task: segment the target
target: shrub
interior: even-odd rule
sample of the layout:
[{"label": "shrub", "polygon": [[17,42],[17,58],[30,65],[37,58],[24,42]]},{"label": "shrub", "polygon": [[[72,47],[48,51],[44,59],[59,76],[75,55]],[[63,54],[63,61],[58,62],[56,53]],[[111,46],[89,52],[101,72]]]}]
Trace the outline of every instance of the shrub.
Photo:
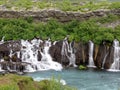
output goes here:
[{"label": "shrub", "polygon": [[[120,40],[120,25],[119,25],[114,28],[109,28],[102,25],[101,24],[107,23],[109,24],[110,23],[120,19],[120,17],[115,15],[109,15],[109,16],[101,18],[93,18],[82,22],[74,20],[68,23],[61,23],[53,19],[49,21],[46,23],[41,22],[37,23],[33,22],[31,19],[31,17],[26,20],[27,19],[21,19],[23,18],[17,19],[0,19],[0,37],[1,39],[4,35],[5,36],[5,40],[12,40],[29,39],[33,39],[35,37],[40,37],[44,39],[46,39],[50,37],[53,41],[58,40],[60,40],[66,37],[66,35],[69,35],[69,40],[72,41],[73,39],[78,42],[81,41],[85,43],[89,41],[90,40],[94,41],[96,44],[100,44],[102,40],[107,40],[111,42],[112,40],[116,39]],[[100,24],[97,23],[102,23]]]},{"label": "shrub", "polygon": [[86,70],[88,68],[86,66],[80,65],[79,68],[81,70]]}]

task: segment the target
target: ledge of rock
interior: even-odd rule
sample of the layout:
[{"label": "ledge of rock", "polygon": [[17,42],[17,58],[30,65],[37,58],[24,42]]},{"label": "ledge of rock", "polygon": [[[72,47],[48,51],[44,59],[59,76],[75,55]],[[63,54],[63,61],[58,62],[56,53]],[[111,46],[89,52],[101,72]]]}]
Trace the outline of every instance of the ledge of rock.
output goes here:
[{"label": "ledge of rock", "polygon": [[8,11],[2,10],[0,12],[0,18],[20,18],[20,17],[24,18],[29,17],[33,17],[33,20],[36,21],[44,22],[48,21],[52,18],[54,18],[61,22],[68,22],[72,20],[78,20],[80,21],[88,19],[92,17],[102,17],[107,15],[110,14],[120,15],[120,9],[108,10],[100,10],[84,13],[78,12],[66,11],[66,12],[59,10],[53,9],[49,9],[49,10],[33,11],[10,11],[6,10]]}]

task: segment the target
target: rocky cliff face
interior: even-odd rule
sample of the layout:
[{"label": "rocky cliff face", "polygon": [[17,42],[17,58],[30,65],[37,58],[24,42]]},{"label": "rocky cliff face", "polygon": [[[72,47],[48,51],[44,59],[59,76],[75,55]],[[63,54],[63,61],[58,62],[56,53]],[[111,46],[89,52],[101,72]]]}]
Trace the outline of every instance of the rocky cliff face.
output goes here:
[{"label": "rocky cliff face", "polygon": [[[46,62],[45,61],[48,54],[52,57],[52,60],[61,64],[65,67],[80,65],[80,64],[85,65],[87,66],[89,61],[89,48],[90,48],[88,43],[85,44],[81,42],[68,42],[67,39],[64,39],[64,40],[53,42],[52,43],[49,48],[48,53],[46,56],[45,46],[45,42],[43,39],[41,44],[36,45],[36,43],[30,41],[26,41],[28,44],[29,42],[30,52],[34,52],[32,55],[34,59],[32,60],[31,61],[31,56],[29,55],[24,56],[24,58],[22,56],[27,53],[24,53],[28,50],[27,49],[26,45],[22,46],[21,41],[9,41],[2,43],[0,43],[0,69],[7,70],[11,70],[24,71],[28,65],[36,70],[37,70],[40,68],[38,65],[37,67],[36,62],[39,63],[43,62]],[[45,22],[51,19],[52,18],[54,18],[61,22],[68,22],[74,19],[74,20],[78,20],[80,21],[88,19],[92,17],[100,17],[108,15],[106,14],[111,14],[120,15],[120,9],[116,9],[118,10],[106,10],[108,11],[102,10],[92,12],[84,13],[85,14],[78,12],[65,12],[58,10],[44,10],[35,12],[31,11],[0,11],[0,17],[3,18],[18,18],[23,17],[21,18],[34,17],[32,18],[36,21],[41,21]],[[115,56],[114,55],[115,50],[115,46],[111,43],[104,41],[99,45],[95,45],[93,53],[93,60],[95,64],[96,67],[100,69],[104,68],[105,69],[109,69],[113,63],[114,61]],[[26,60],[22,60],[25,58],[29,58]],[[43,68],[45,63],[41,63],[44,65],[42,66]],[[120,59],[120,55],[118,55],[119,57]],[[35,63],[34,62],[36,63],[34,64],[31,63]]]},{"label": "rocky cliff face", "polygon": [[[35,41],[24,41],[30,44],[31,43],[32,43],[31,46],[29,45],[31,49],[30,50],[25,46],[24,47],[21,43],[21,41],[8,41],[1,44],[0,45],[0,65],[1,69],[6,70],[11,70],[24,71],[27,65],[31,65],[31,67],[37,70],[38,68],[38,66],[35,66],[35,62],[41,63],[39,62],[46,62],[47,60],[47,56],[43,55],[43,54],[47,52],[43,49],[47,46],[44,46],[45,41],[43,41],[43,42],[38,45],[37,43],[35,45]],[[48,49],[48,53],[52,58],[52,60],[61,64],[63,65],[61,66],[68,67],[73,66],[75,67],[81,65],[86,65],[87,67],[89,60],[89,49],[90,51],[89,43],[84,44],[81,42],[77,43],[73,41],[74,42],[68,42],[67,39],[64,39],[64,40],[53,42],[50,46],[49,51]],[[110,69],[111,66],[113,62],[115,57],[114,55],[115,47],[114,47],[111,42],[111,45],[104,41],[99,45],[95,45],[94,50],[93,56],[91,56],[94,60],[95,66],[100,69]],[[30,52],[31,54],[32,52],[31,56],[28,54],[26,54]],[[24,48],[27,48],[26,51],[25,52]],[[23,54],[23,53],[27,55],[25,56]],[[22,59],[26,58],[26,60],[24,60]],[[37,44],[39,47],[36,47]],[[19,56],[18,54],[19,51]],[[24,56],[24,58],[22,57]],[[45,64],[47,63],[43,63]],[[37,57],[34,57],[35,56]],[[32,59],[34,60],[31,60]],[[32,61],[29,61],[30,60]]]},{"label": "rocky cliff face", "polygon": [[20,17],[24,18],[29,17],[34,17],[32,18],[36,21],[41,21],[45,22],[51,20],[49,19],[54,18],[61,22],[68,22],[72,20],[77,20],[82,21],[88,19],[92,17],[102,17],[107,15],[110,14],[120,15],[120,9],[114,10],[101,10],[90,12],[85,13],[77,12],[72,12],[68,11],[66,12],[54,9],[50,9],[52,10],[43,10],[35,12],[36,11],[0,11],[0,17],[3,18],[20,18]]}]

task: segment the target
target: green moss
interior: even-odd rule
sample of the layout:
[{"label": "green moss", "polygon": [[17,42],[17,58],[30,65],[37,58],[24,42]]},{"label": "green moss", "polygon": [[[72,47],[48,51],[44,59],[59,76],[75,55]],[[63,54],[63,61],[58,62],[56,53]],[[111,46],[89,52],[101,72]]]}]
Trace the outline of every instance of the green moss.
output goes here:
[{"label": "green moss", "polygon": [[80,65],[79,68],[81,70],[86,70],[88,68],[86,66]]}]

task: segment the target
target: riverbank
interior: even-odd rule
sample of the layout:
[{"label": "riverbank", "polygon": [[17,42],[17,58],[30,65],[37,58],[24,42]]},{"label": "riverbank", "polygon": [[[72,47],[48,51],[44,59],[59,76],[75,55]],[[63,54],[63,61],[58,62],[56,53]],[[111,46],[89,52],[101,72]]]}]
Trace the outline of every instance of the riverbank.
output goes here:
[{"label": "riverbank", "polygon": [[6,74],[4,75],[0,75],[0,90],[54,90],[52,89],[58,90],[62,90],[60,89],[65,90],[77,90],[74,88],[72,88],[65,85],[63,85],[58,81],[53,80],[55,79],[47,80],[43,80],[39,82],[35,81],[30,77],[25,76],[21,76],[14,74]]}]

